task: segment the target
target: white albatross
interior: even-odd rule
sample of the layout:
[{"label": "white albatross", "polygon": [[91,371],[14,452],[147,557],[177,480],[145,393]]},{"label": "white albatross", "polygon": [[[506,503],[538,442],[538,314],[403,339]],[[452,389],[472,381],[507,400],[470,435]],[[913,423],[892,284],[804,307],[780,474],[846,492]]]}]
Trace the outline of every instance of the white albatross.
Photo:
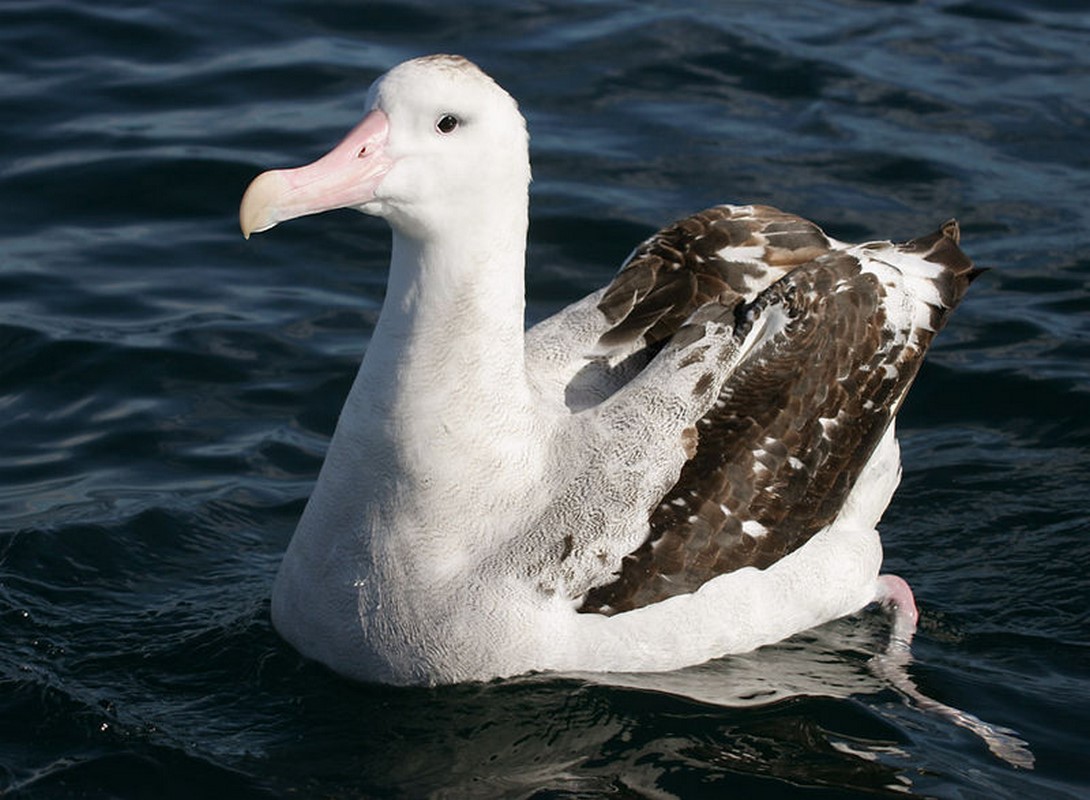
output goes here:
[{"label": "white albatross", "polygon": [[312,165],[258,175],[243,197],[239,221],[246,236],[295,217],[347,206],[386,219],[393,231],[389,283],[380,318],[344,407],[318,480],[274,582],[271,611],[276,630],[301,653],[352,679],[399,684],[435,684],[488,679],[535,671],[665,671],[756,648],[881,601],[896,608],[895,634],[910,637],[917,617],[911,591],[901,578],[879,574],[883,554],[876,526],[901,476],[893,419],[933,337],[977,273],[959,248],[956,222],[909,243],[839,243],[803,219],[764,206],[719,206],[681,220],[639,246],[610,285],[527,330],[524,326],[524,267],[530,174],[526,126],[514,100],[481,70],[461,57],[441,55],[412,60],[390,70],[370,88],[367,115],[335,149]]}]

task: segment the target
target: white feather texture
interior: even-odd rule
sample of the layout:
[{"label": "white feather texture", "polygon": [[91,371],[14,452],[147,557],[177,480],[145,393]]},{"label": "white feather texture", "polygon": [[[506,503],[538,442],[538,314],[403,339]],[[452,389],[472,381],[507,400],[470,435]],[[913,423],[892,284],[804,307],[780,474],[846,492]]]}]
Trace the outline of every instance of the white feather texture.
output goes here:
[{"label": "white feather texture", "polygon": [[[276,629],[302,653],[353,679],[401,684],[428,684],[481,680],[533,671],[669,670],[752,649],[862,608],[877,598],[882,549],[875,527],[897,484],[901,468],[892,424],[885,424],[834,520],[769,567],[735,569],[684,593],[619,614],[578,613],[585,592],[613,580],[622,560],[649,538],[649,514],[677,483],[699,437],[695,425],[714,408],[741,363],[773,358],[800,315],[790,296],[755,312],[743,334],[732,314],[704,313],[652,353],[641,340],[602,345],[614,322],[603,312],[601,291],[524,332],[524,262],[530,173],[525,125],[513,100],[478,68],[456,57],[430,57],[400,65],[374,84],[369,99],[371,116],[342,145],[345,169],[360,169],[360,189],[347,204],[385,219],[394,230],[389,285],[381,316],[339,420],[320,476],[274,583],[271,608]],[[938,295],[929,282],[940,268],[894,250],[844,246],[890,287],[892,325],[910,331],[927,322]],[[243,204],[244,230],[264,230],[282,219],[274,194],[292,191],[294,176],[283,170],[275,180],[258,178]],[[751,263],[739,301],[750,302],[790,268],[765,264],[771,238],[720,252]],[[764,542],[777,533],[756,519],[743,522],[742,534]],[[763,464],[778,442],[758,438],[751,446]],[[826,429],[850,423],[841,416],[826,420]],[[788,467],[801,470],[804,461],[792,454]]]}]

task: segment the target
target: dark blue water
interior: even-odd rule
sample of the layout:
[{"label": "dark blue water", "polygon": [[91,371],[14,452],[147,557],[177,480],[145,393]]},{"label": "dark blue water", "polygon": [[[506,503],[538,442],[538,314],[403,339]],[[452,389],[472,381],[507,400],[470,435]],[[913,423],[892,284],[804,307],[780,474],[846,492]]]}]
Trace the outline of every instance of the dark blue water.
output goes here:
[{"label": "dark blue water", "polygon": [[[745,2],[671,2],[255,3],[2,0],[0,17],[0,795],[40,798],[456,797],[615,798],[928,796],[1060,798],[1090,793],[1090,513],[1090,14],[1081,2]],[[366,84],[394,62],[432,51],[458,51],[479,62],[520,99],[534,135],[529,315],[536,319],[603,283],[638,239],[677,216],[719,201],[771,203],[813,218],[839,238],[911,238],[957,215],[966,251],[989,268],[940,339],[901,416],[905,479],[883,525],[888,567],[913,583],[923,614],[908,673],[926,695],[1019,733],[1037,758],[1032,771],[999,760],[973,732],[910,701],[868,666],[888,633],[882,613],[869,611],[756,653],[718,661],[669,682],[621,685],[544,677],[431,691],[352,685],[295,656],[268,624],[268,587],[309,491],[382,299],[387,235],[381,224],[344,211],[300,221],[244,243],[234,221],[241,190],[260,169],[312,160],[360,118]]]}]

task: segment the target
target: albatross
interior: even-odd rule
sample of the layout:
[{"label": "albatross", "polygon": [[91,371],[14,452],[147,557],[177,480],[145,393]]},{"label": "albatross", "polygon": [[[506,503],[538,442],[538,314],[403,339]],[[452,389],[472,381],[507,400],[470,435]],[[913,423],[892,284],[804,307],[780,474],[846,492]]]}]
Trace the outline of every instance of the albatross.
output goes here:
[{"label": "albatross", "polygon": [[901,477],[894,419],[933,339],[978,272],[959,248],[956,221],[909,242],[836,242],[811,221],[762,205],[712,207],[668,226],[638,246],[607,286],[526,329],[524,279],[530,174],[527,126],[512,96],[462,56],[436,55],[400,63],[371,85],[364,118],[332,151],[308,166],[260,173],[243,196],[239,219],[245,237],[290,219],[343,207],[385,219],[393,231],[388,286],[379,319],[336,426],[323,466],[273,585],[271,611],[276,630],[299,652],[354,680],[395,684],[437,684],[487,680],[530,672],[667,671],[760,647],[879,602],[893,609],[895,636],[909,638],[918,616],[907,582],[880,572],[883,552],[876,527]]}]

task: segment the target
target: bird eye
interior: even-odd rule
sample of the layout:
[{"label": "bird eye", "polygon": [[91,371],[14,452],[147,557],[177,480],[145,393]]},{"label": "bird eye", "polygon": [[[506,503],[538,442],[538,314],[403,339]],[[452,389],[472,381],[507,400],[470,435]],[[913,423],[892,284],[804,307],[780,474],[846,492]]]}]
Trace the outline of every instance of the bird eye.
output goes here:
[{"label": "bird eye", "polygon": [[459,120],[456,116],[449,114],[445,114],[436,122],[436,129],[443,134],[448,134],[454,131],[459,126]]}]

